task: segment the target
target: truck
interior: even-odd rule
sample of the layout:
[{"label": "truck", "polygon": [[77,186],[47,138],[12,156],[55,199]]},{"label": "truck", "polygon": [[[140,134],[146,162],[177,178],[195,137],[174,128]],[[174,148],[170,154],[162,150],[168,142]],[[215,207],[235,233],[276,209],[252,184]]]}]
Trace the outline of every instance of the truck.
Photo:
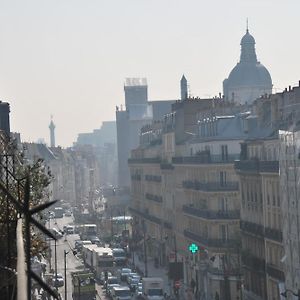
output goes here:
[{"label": "truck", "polygon": [[146,277],[142,279],[142,285],[143,299],[148,300],[163,300],[164,298],[164,282],[162,278],[156,277]]},{"label": "truck", "polygon": [[93,273],[92,273],[85,271],[79,271],[77,272],[72,272],[71,274],[73,290],[72,291],[72,299],[75,300],[91,300],[95,299],[96,295],[96,293],[95,282]]},{"label": "truck", "polygon": [[112,251],[110,248],[100,247],[93,249],[93,258],[94,266],[93,266],[96,276],[96,278],[101,278],[101,273],[106,273],[106,274],[110,273],[114,273],[115,268],[114,265],[114,259]]}]

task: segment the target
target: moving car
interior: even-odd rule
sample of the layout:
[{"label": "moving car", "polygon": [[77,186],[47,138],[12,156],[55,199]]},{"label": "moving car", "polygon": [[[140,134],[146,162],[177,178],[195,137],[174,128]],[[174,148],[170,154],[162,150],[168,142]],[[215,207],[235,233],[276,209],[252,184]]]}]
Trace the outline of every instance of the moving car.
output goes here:
[{"label": "moving car", "polygon": [[[105,272],[101,272],[99,282],[102,286],[103,285],[105,284]],[[111,277],[112,275],[112,273],[111,272],[107,272],[107,277]]]},{"label": "moving car", "polygon": [[138,283],[138,284],[135,291],[135,295],[137,300],[143,299],[143,292],[142,283]]},{"label": "moving car", "polygon": [[132,270],[128,268],[122,268],[120,271],[120,280],[122,281],[126,281],[127,277],[131,272],[132,274]]},{"label": "moving car", "polygon": [[131,292],[130,291],[128,287],[124,286],[120,286],[118,287],[113,287],[111,292],[111,296],[113,300],[131,300],[132,298]]}]

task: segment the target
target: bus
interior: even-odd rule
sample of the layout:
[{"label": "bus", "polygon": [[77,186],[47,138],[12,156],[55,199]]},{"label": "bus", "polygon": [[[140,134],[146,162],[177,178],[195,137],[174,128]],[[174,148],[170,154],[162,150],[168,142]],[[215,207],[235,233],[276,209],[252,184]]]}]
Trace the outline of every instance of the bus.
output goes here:
[{"label": "bus", "polygon": [[98,247],[93,249],[93,253],[94,257],[93,262],[94,260],[94,269],[96,277],[100,279],[102,271],[103,272],[109,272],[113,274],[114,272],[115,267],[113,253],[112,254],[112,249],[103,247]]},{"label": "bus", "polygon": [[97,236],[97,225],[95,224],[84,224],[80,229],[80,237],[83,241],[84,238],[85,240]]}]

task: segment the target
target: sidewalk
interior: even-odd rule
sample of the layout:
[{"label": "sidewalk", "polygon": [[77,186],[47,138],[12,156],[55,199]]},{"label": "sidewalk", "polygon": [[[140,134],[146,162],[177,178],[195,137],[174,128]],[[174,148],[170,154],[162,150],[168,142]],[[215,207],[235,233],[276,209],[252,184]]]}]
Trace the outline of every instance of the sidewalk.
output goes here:
[{"label": "sidewalk", "polygon": [[[156,268],[154,265],[154,259],[149,258],[147,261],[148,277],[158,277],[163,278],[165,287],[165,291],[169,296],[171,291],[170,286],[171,288],[171,283],[169,280],[167,272],[168,272],[166,268],[160,267]],[[139,260],[138,254],[134,253],[134,265],[138,272],[142,273],[144,276],[145,268],[145,264],[143,260]],[[129,260],[131,266],[132,264],[133,266],[133,261],[132,256]]]}]

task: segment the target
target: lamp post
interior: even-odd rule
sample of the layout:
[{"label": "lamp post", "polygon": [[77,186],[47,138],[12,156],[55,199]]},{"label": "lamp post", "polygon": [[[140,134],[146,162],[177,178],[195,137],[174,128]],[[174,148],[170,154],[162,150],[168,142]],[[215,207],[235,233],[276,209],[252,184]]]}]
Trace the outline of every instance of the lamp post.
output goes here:
[{"label": "lamp post", "polygon": [[65,271],[67,270],[66,266],[67,268],[66,263],[66,257],[69,252],[69,251],[64,250],[64,269],[65,285],[65,299],[63,300],[67,300],[67,272]]},{"label": "lamp post", "polygon": [[144,245],[144,256],[145,272],[145,277],[148,277],[148,271],[147,258],[147,254],[146,239],[146,235],[145,222],[146,221],[142,220],[143,231]]},{"label": "lamp post", "polygon": [[[56,290],[58,290],[57,279],[57,241],[55,238],[54,242],[55,258],[55,286]],[[55,233],[55,237],[57,238],[57,236]]]}]

